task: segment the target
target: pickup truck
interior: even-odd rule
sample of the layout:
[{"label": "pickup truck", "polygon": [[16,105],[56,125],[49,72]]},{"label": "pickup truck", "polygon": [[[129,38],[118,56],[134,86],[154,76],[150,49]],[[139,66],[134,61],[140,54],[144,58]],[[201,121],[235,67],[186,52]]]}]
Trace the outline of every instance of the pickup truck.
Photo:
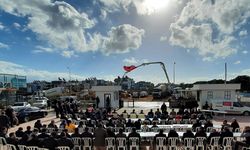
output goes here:
[{"label": "pickup truck", "polygon": [[241,102],[225,101],[221,101],[219,102],[214,102],[213,105],[213,110],[225,111],[229,114],[237,114],[241,115],[248,116],[250,115],[250,107],[245,106],[240,103]]}]

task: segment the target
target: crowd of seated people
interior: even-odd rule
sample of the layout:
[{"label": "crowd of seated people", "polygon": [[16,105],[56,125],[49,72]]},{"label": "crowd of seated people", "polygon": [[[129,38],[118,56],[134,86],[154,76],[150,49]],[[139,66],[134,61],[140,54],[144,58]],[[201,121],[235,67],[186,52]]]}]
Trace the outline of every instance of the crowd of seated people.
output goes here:
[{"label": "crowd of seated people", "polygon": [[[140,132],[146,132],[150,131],[159,133],[155,135],[154,140],[155,144],[157,137],[166,137],[166,139],[173,138],[178,138],[179,143],[187,138],[192,138],[203,137],[206,139],[206,143],[210,143],[213,137],[219,137],[220,144],[223,144],[223,139],[226,137],[233,137],[233,133],[240,127],[236,119],[233,119],[232,123],[228,124],[226,120],[224,120],[220,130],[218,130],[213,127],[208,135],[207,129],[214,126],[213,125],[212,121],[206,118],[200,111],[192,110],[191,111],[185,110],[179,110],[177,113],[173,108],[169,114],[167,111],[160,111],[158,108],[155,113],[151,109],[146,116],[142,109],[138,115],[134,109],[129,115],[126,111],[119,115],[116,111],[108,111],[99,109],[88,112],[80,112],[78,115],[80,119],[68,118],[62,120],[59,125],[53,119],[49,124],[45,125],[39,120],[35,121],[34,127],[28,126],[25,130],[21,127],[15,132],[8,133],[6,128],[1,128],[0,136],[5,138],[8,144],[18,145],[35,146],[47,148],[52,150],[59,146],[67,146],[71,149],[75,146],[71,138],[89,138],[94,139],[93,145],[98,149],[101,150],[105,147],[105,138],[111,137],[116,138],[126,138],[127,140],[131,137],[136,137],[140,140],[142,140]],[[182,136],[178,131],[172,128],[168,132],[158,126],[160,125],[158,124],[187,123],[182,121],[187,119],[189,124],[192,123],[192,129],[186,129]],[[250,142],[250,126],[243,131],[242,135],[246,139],[240,142],[236,142],[236,147],[245,146],[249,146]],[[139,117],[134,120],[134,119],[130,117],[131,113],[138,117],[141,114],[144,118]],[[161,123],[162,119],[169,122]],[[179,118],[180,122],[176,122]],[[166,144],[168,144],[168,140],[166,140]]]}]

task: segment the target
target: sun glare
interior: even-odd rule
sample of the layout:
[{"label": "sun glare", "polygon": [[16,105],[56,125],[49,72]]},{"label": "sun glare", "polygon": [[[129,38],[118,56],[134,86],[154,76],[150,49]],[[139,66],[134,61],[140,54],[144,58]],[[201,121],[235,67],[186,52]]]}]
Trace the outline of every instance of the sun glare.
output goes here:
[{"label": "sun glare", "polygon": [[143,6],[144,4],[144,8],[145,6],[147,10],[148,8],[148,11],[150,11],[154,12],[159,11],[166,7],[168,4],[169,0],[145,0]]}]

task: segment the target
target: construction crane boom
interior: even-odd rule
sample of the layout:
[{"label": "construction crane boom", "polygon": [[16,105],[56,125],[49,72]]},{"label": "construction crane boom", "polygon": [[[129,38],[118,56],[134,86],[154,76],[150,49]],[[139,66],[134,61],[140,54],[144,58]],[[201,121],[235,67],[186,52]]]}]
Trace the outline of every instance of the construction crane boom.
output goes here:
[{"label": "construction crane boom", "polygon": [[[134,67],[134,68],[138,68],[143,66],[155,64],[160,64],[165,74],[167,81],[169,85],[171,84],[168,76],[166,68],[163,62],[150,62],[146,63],[143,63],[139,65]],[[126,71],[122,77],[122,79],[119,84],[119,86],[122,82],[122,81],[126,74],[129,74],[127,73],[131,72],[131,69],[130,71]]]}]

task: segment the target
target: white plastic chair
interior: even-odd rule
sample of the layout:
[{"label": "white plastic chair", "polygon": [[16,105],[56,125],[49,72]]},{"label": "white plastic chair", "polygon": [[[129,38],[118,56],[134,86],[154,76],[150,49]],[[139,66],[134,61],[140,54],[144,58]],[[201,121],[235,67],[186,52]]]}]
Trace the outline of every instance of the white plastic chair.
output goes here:
[{"label": "white plastic chair", "polygon": [[24,145],[18,145],[18,149],[21,150],[26,150],[26,146]]},{"label": "white plastic chair", "polygon": [[236,132],[240,133],[238,132],[240,132],[240,128],[236,128],[235,131]]},{"label": "white plastic chair", "polygon": [[16,146],[12,144],[7,144],[7,150],[16,150]]},{"label": "white plastic chair", "polygon": [[132,131],[132,127],[126,127],[125,130],[125,132],[131,132]]},{"label": "white plastic chair", "polygon": [[158,127],[155,127],[151,128],[151,131],[154,132],[158,132],[159,130],[159,128]]},{"label": "white plastic chair", "polygon": [[106,148],[106,150],[115,150],[115,138],[113,137],[108,137],[110,138],[105,138]]},{"label": "white plastic chair", "polygon": [[171,129],[171,127],[167,126],[162,128],[164,132],[168,133]]},{"label": "white plastic chair", "polygon": [[59,150],[70,150],[70,147],[66,146],[60,146],[56,148]]},{"label": "white plastic chair", "polygon": [[208,149],[213,150],[218,150],[220,145],[219,144],[220,137],[212,137],[210,141]]},{"label": "white plastic chair", "polygon": [[137,115],[135,114],[130,114],[130,118],[137,118]]},{"label": "white plastic chair", "polygon": [[123,127],[116,127],[114,128],[115,132],[119,132],[120,129],[123,129]]},{"label": "white plastic chair", "polygon": [[194,150],[194,138],[184,138],[184,149],[187,150]]},{"label": "white plastic chair", "polygon": [[189,123],[189,119],[184,119],[181,121],[185,124],[188,124]]},{"label": "white plastic chair", "polygon": [[196,127],[195,130],[195,132],[197,132],[202,128],[200,127]]},{"label": "white plastic chair", "polygon": [[202,150],[205,150],[205,143],[204,143],[206,139],[205,137],[196,137],[196,150],[199,150],[200,147]]},{"label": "white plastic chair", "polygon": [[214,128],[212,127],[207,127],[206,132],[207,132],[211,133]]},{"label": "white plastic chair", "polygon": [[177,147],[179,139],[176,137],[171,137],[173,138],[168,138],[168,140],[169,150],[177,150]]},{"label": "white plastic chair", "polygon": [[138,114],[138,118],[143,119],[145,118],[145,114]]},{"label": "white plastic chair", "polygon": [[74,150],[80,150],[81,148],[81,138],[77,137],[72,137],[71,139],[74,145]]},{"label": "white plastic chair", "polygon": [[129,140],[129,150],[132,150],[134,148],[137,150],[139,150],[139,146],[140,142],[138,137],[130,137]]},{"label": "white plastic chair", "polygon": [[4,137],[0,137],[0,145],[6,145],[7,143],[5,138]]},{"label": "white plastic chair", "polygon": [[55,131],[55,128],[46,128],[47,133],[51,133]]},{"label": "white plastic chair", "polygon": [[126,144],[126,138],[116,138],[116,140],[117,150],[126,150],[127,145]]},{"label": "white plastic chair", "polygon": [[156,140],[156,150],[167,150],[166,141],[166,137],[157,137]]},{"label": "white plastic chair", "polygon": [[83,147],[83,150],[91,150],[92,149],[92,145],[93,143],[91,138],[82,138],[83,145],[82,143]]},{"label": "white plastic chair", "polygon": [[26,150],[37,150],[40,149],[36,146],[28,146],[27,145]]},{"label": "white plastic chair", "polygon": [[141,132],[148,132],[150,129],[147,127],[141,127]]},{"label": "white plastic chair", "polygon": [[250,147],[242,147],[242,150],[250,150]]},{"label": "white plastic chair", "polygon": [[161,119],[160,124],[165,125],[166,124],[166,120],[162,120]]},{"label": "white plastic chair", "polygon": [[89,128],[89,132],[93,132],[92,133],[96,130],[95,129],[94,127],[87,127]]},{"label": "white plastic chair", "polygon": [[84,128],[80,127],[82,128],[78,128],[78,130],[80,134],[84,132]]},{"label": "white plastic chair", "polygon": [[229,150],[227,149],[232,150],[232,145],[233,137],[224,137],[223,139],[222,146],[224,150]]}]

